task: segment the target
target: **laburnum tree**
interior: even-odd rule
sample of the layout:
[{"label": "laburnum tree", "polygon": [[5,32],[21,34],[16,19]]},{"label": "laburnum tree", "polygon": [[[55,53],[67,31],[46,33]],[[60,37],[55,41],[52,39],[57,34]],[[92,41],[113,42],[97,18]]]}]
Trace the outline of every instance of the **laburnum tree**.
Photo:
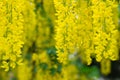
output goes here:
[{"label": "laburnum tree", "polygon": [[[119,60],[120,42],[120,0],[0,0],[0,80],[44,80],[84,80],[97,80],[100,76],[100,71],[103,75],[107,75],[111,73],[111,63]],[[98,67],[100,64],[100,68]]]}]

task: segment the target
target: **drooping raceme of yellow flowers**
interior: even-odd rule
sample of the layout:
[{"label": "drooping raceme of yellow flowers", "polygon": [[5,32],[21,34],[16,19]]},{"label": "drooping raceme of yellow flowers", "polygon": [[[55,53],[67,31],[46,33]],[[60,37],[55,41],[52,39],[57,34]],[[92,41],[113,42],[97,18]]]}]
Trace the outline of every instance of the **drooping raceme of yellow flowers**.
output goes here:
[{"label": "drooping raceme of yellow flowers", "polygon": [[92,8],[93,14],[92,19],[93,17],[93,40],[94,48],[95,52],[94,52],[96,55],[96,60],[99,62],[103,59],[117,60],[118,58],[118,30],[113,20],[114,15],[113,14],[113,10],[111,9],[116,8],[117,8],[117,4],[116,6],[113,1],[107,0],[105,1],[99,0],[95,2],[93,1],[95,0],[93,0],[92,4],[93,4]]},{"label": "drooping raceme of yellow flowers", "polygon": [[97,61],[100,62],[101,62],[101,71],[103,74],[107,74],[110,73],[110,67],[111,65],[110,60],[118,60],[119,57],[118,46],[119,33],[117,28],[117,24],[116,26],[115,23],[113,20],[115,15],[113,15],[113,12],[116,7],[117,9],[117,4],[114,3],[116,2],[108,0],[104,1],[99,0],[97,1],[92,0],[94,1],[92,2],[93,4],[92,8],[93,12],[93,24],[94,34],[93,32],[94,36],[93,34],[94,38],[93,36],[94,47],[96,58]]},{"label": "drooping raceme of yellow flowers", "polygon": [[23,43],[24,43],[22,39],[23,35],[23,22],[24,24],[23,13],[22,15],[24,7],[23,4],[24,6],[24,1],[18,0],[1,0],[0,3],[0,28],[1,26],[0,33],[0,52],[1,68],[4,68],[6,72],[7,71],[11,68],[15,68],[15,66],[21,64],[22,58],[21,54],[21,50]]},{"label": "drooping raceme of yellow flowers", "polygon": [[56,30],[55,29],[56,33],[55,38],[56,42],[57,54],[58,52],[57,56],[58,54],[58,60],[63,63],[66,64],[66,63],[69,58],[69,53],[73,53],[77,52],[77,51],[81,44],[81,40],[80,38],[76,38],[81,34],[79,32],[81,28],[82,27],[77,27],[80,25],[76,24],[79,22],[77,21],[79,16],[77,12],[77,9],[79,8],[74,8],[78,6],[76,4],[77,2],[73,0],[74,1],[70,0],[72,1],[68,0],[64,1],[65,0],[54,0],[54,2],[57,14],[56,12],[57,19],[56,22],[57,24],[55,28]]}]

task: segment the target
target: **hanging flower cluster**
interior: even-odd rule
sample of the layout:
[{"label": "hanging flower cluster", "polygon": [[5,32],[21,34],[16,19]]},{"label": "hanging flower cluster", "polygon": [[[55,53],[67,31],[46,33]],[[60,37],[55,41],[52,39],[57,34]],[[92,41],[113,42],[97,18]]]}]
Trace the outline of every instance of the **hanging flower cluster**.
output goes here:
[{"label": "hanging flower cluster", "polygon": [[56,19],[57,24],[55,28],[56,33],[55,37],[56,43],[57,52],[59,57],[58,58],[59,61],[65,64],[66,64],[66,63],[68,59],[68,53],[72,53],[76,52],[81,44],[81,38],[76,38],[82,34],[78,32],[81,30],[81,27],[77,27],[80,25],[76,23],[78,23],[78,19],[79,15],[78,16],[77,9],[79,9],[74,7],[77,7],[76,3],[77,5],[76,1],[72,0],[74,1],[66,0],[67,1],[61,0],[54,0],[54,4],[55,4],[57,20]]},{"label": "hanging flower cluster", "polygon": [[0,3],[0,29],[1,27],[0,32],[0,54],[1,68],[4,68],[6,72],[7,70],[8,72],[9,68],[15,68],[16,65],[19,64],[17,65],[21,64],[22,59],[21,58],[21,50],[23,43],[24,43],[22,39],[23,35],[23,25],[24,21],[23,17],[24,1],[18,0],[1,0]]},{"label": "hanging flower cluster", "polygon": [[92,15],[93,21],[93,40],[94,48],[96,56],[96,59],[98,62],[105,58],[106,59],[114,60],[118,59],[118,33],[119,33],[117,28],[114,23],[113,20],[114,15],[113,14],[113,10],[111,9],[116,8],[117,8],[117,5],[114,4],[114,2],[109,0],[103,1],[100,0],[96,1],[93,0],[92,2],[93,6],[92,5],[93,17]]}]

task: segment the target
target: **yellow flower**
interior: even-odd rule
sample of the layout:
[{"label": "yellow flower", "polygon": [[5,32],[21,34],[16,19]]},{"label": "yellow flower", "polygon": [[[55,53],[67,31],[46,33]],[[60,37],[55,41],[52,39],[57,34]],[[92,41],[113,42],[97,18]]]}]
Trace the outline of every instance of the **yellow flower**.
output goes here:
[{"label": "yellow flower", "polygon": [[5,69],[5,71],[9,71],[9,65],[8,67],[9,63],[5,61],[4,62],[3,60],[2,65],[1,67]]}]

